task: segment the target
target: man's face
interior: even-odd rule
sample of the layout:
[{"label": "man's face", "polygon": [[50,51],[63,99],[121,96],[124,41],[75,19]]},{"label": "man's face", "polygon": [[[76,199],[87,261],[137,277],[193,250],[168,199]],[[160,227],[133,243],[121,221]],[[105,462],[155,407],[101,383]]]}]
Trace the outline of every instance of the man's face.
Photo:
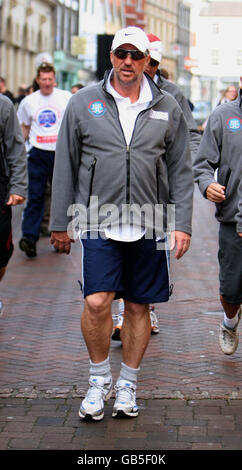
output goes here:
[{"label": "man's face", "polygon": [[[146,66],[149,62],[149,56],[145,56],[139,60],[133,60],[129,53],[125,58],[121,59],[116,56],[114,52],[110,52],[110,59],[114,69],[114,73],[120,85],[126,87],[131,85],[141,80],[144,71]],[[117,49],[133,50],[137,50],[137,48],[130,44],[124,44]]]},{"label": "man's face", "polygon": [[154,77],[158,68],[159,64],[160,63],[154,60],[152,58],[149,63],[147,65],[145,69],[145,71],[153,80],[154,78]]},{"label": "man's face", "polygon": [[56,85],[55,77],[54,72],[45,72],[41,71],[39,77],[36,78],[36,80],[40,88],[41,93],[44,95],[48,95],[52,93],[53,91],[53,89]]}]

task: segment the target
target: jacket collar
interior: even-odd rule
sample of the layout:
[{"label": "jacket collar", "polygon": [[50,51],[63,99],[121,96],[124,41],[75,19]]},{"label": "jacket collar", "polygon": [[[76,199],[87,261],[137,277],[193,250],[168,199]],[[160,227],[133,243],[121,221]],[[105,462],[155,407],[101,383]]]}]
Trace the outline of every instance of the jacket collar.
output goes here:
[{"label": "jacket collar", "polygon": [[[156,104],[164,95],[162,91],[154,82],[150,77],[148,74],[144,73],[144,74],[146,77],[150,86],[153,98],[152,103],[152,105]],[[104,91],[108,93],[107,88],[107,81],[111,70],[110,69],[105,71],[104,77],[101,83],[104,90]]]}]

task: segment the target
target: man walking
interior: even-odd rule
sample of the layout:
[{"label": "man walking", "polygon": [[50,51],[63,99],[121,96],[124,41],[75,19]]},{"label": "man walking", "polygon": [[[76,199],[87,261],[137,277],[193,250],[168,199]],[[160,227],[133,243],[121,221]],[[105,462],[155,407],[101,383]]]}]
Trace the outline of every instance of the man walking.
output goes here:
[{"label": "man walking", "polygon": [[150,45],[150,61],[147,66],[145,70],[149,75],[155,82],[160,89],[169,93],[175,98],[183,112],[185,118],[188,126],[190,139],[190,148],[193,162],[197,153],[201,138],[200,132],[194,119],[187,99],[184,95],[181,90],[176,84],[165,78],[161,75],[159,68],[162,57],[162,44],[159,38],[152,34],[148,34]]},{"label": "man walking", "polygon": [[[161,74],[159,68],[162,58],[163,46],[159,38],[153,34],[148,34],[150,59],[146,66],[145,71],[157,85],[160,89],[169,93],[175,98],[183,112],[186,121],[189,129],[190,145],[192,160],[194,160],[197,153],[201,137],[195,121],[192,115],[188,101],[183,94],[179,87],[174,83],[164,78]],[[124,317],[124,309],[122,300],[119,304],[119,312],[116,316],[117,320],[114,326],[112,336],[112,340],[120,340],[122,335],[121,334]],[[154,305],[150,305],[149,310],[150,310],[151,328],[151,334],[155,334],[159,333],[158,320]]]},{"label": "man walking", "polygon": [[[11,207],[23,203],[25,198],[27,187],[27,174],[25,148],[21,130],[16,114],[14,106],[10,100],[4,96],[0,95],[0,282],[5,273],[9,261],[13,253],[12,232],[11,220],[12,216]],[[2,309],[2,303],[0,299],[0,312]]]},{"label": "man walking", "polygon": [[[87,232],[82,231],[83,262],[83,291],[85,305],[81,320],[82,330],[90,358],[90,387],[78,413],[82,419],[101,420],[104,415],[104,401],[110,397],[112,390],[112,378],[109,360],[109,351],[112,328],[111,303],[116,298],[124,298],[125,307],[122,339],[123,347],[123,359],[119,377],[115,386],[116,396],[112,417],[135,417],[139,414],[136,402],[136,384],[141,362],[150,338],[149,303],[167,301],[170,293],[168,264],[166,249],[161,249],[162,241],[155,232],[151,221],[131,224],[129,217],[124,218],[124,211],[129,214],[133,207],[155,209],[157,204],[175,204],[175,231],[176,259],[180,258],[190,247],[193,183],[187,126],[180,108],[172,96],[161,92],[143,72],[149,60],[149,42],[145,33],[138,27],[129,27],[116,32],[110,55],[113,68],[99,84],[82,89],[70,99],[58,138],[53,182],[51,227],[52,231],[51,241],[59,251],[69,253],[71,244],[67,229],[71,217],[67,215],[68,208],[75,202],[85,209],[88,217]],[[98,202],[98,220],[92,220],[92,203]],[[105,215],[111,214],[109,221],[105,220]]]},{"label": "man walking", "polygon": [[23,235],[19,243],[20,249],[25,252],[28,257],[35,257],[37,253],[36,250],[36,243],[39,238],[40,228],[44,210],[45,190],[47,181],[52,181],[55,151],[57,138],[62,118],[71,94],[70,92],[55,88],[56,84],[55,79],[55,70],[52,64],[46,63],[42,63],[37,70],[37,76],[36,80],[39,86],[39,90],[29,95],[21,101],[18,111],[18,116],[22,129],[25,140],[29,140],[29,142],[32,147],[29,152],[28,163],[28,178],[29,180],[27,205],[24,211],[23,216],[22,229]]},{"label": "man walking", "polygon": [[[215,108],[208,121],[194,165],[194,177],[203,196],[216,204],[216,218],[220,222],[219,233],[219,248],[218,257],[220,270],[219,274],[220,286],[220,300],[224,310],[224,317],[219,336],[219,344],[224,353],[230,355],[236,351],[239,339],[237,330],[241,315],[242,289],[242,239],[239,235],[241,231],[241,222],[239,222],[239,203],[240,199],[239,192],[239,185],[242,174],[242,156],[241,152],[242,144],[242,96],[240,91],[238,98],[234,101],[229,102]],[[219,171],[215,179],[215,170]]]}]

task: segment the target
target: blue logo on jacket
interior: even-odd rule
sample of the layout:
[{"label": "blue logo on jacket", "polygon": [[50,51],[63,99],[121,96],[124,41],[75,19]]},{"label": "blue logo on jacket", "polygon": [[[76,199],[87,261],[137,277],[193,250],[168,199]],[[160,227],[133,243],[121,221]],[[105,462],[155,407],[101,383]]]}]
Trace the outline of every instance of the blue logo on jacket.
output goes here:
[{"label": "blue logo on jacket", "polygon": [[97,100],[90,102],[88,106],[88,111],[94,116],[98,117],[103,116],[106,110],[106,106],[105,102],[104,102],[100,100]]},{"label": "blue logo on jacket", "polygon": [[234,132],[235,132],[241,129],[242,127],[242,119],[239,119],[241,118],[235,116],[228,119],[226,123],[228,129]]}]

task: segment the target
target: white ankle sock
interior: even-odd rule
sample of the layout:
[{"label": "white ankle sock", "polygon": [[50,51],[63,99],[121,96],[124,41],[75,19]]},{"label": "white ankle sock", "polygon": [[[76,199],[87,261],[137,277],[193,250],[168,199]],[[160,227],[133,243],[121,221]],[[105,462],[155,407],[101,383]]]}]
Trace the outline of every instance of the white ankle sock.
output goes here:
[{"label": "white ankle sock", "polygon": [[235,327],[238,321],[238,313],[240,312],[237,312],[235,316],[236,317],[231,318],[231,319],[226,316],[226,313],[224,313],[224,325],[229,328],[232,329]]},{"label": "white ankle sock", "polygon": [[137,382],[137,377],[138,373],[140,370],[140,368],[132,368],[128,366],[124,363],[122,361],[121,366],[121,367],[119,379],[126,380],[135,383]]},{"label": "white ankle sock", "polygon": [[109,355],[105,360],[99,363],[93,363],[90,359],[90,367],[89,371],[90,375],[99,376],[104,376],[105,378],[109,378],[111,375],[111,370],[110,366]]}]

